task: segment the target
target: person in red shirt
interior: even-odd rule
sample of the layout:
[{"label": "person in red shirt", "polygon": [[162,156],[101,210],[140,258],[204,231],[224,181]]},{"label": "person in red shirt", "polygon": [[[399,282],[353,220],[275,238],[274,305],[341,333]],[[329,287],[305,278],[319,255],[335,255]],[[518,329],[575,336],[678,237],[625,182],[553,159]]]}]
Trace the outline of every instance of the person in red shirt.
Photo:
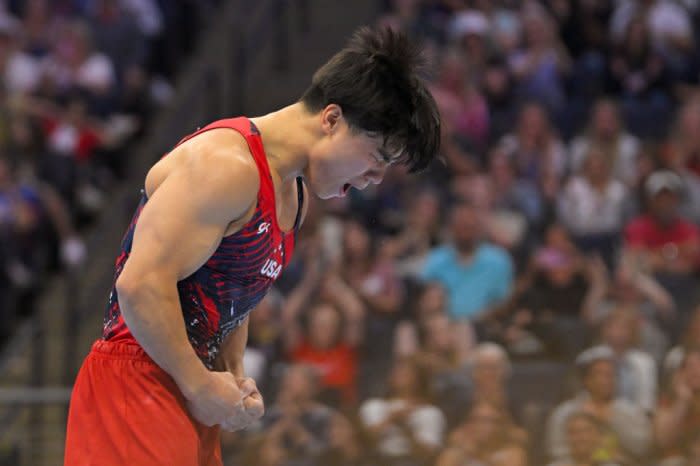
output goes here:
[{"label": "person in red shirt", "polygon": [[698,268],[700,256],[700,231],[698,227],[680,215],[679,208],[684,181],[675,173],[665,169],[651,174],[645,183],[644,188],[648,203],[648,212],[634,219],[626,226],[624,235],[625,253],[639,267],[654,274],[658,280],[682,302],[684,298],[691,295],[695,287],[693,277]]},{"label": "person in red shirt", "polygon": [[[316,368],[320,374],[322,389],[320,398],[332,405],[352,405],[356,402],[357,348],[362,338],[365,308],[357,294],[334,272],[321,278],[321,267],[313,267],[288,299],[283,312],[284,343],[289,358],[295,363],[303,364]],[[310,298],[318,293],[320,301],[313,302]],[[305,328],[301,323],[305,317]],[[302,310],[309,310],[302,316]]]}]

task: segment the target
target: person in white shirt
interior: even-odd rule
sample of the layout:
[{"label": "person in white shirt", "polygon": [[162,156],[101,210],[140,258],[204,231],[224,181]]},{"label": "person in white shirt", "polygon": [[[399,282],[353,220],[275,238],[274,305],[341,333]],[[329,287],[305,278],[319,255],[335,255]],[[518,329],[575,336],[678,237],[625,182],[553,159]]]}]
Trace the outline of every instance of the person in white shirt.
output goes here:
[{"label": "person in white shirt", "polygon": [[398,465],[425,465],[442,444],[446,427],[445,418],[441,411],[429,402],[427,394],[427,378],[423,376],[421,368],[413,358],[401,358],[395,362],[388,379],[389,397],[369,399],[361,405],[359,415],[361,422],[376,446],[377,453],[382,464],[389,466]]}]

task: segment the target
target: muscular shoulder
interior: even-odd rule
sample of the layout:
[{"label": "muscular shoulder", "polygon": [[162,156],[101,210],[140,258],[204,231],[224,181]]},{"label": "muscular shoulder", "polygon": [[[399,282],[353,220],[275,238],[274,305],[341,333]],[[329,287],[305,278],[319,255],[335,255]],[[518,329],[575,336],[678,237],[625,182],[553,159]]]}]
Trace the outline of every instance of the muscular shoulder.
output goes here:
[{"label": "muscular shoulder", "polygon": [[203,207],[202,215],[214,219],[233,221],[244,213],[255,203],[259,186],[259,177],[257,168],[244,138],[238,132],[228,129],[214,129],[203,133],[178,146],[169,157],[175,157],[177,161],[166,176],[173,178],[186,187],[187,195]]}]

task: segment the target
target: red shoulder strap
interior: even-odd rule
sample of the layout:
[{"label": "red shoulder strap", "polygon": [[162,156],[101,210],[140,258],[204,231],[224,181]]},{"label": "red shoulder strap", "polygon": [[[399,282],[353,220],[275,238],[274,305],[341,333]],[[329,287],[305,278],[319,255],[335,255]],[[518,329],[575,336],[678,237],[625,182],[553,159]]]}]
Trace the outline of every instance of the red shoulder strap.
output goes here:
[{"label": "red shoulder strap", "polygon": [[193,133],[182,138],[174,147],[176,147],[204,132],[214,129],[223,128],[228,128],[237,131],[246,139],[251,153],[258,169],[261,183],[258,198],[259,203],[272,202],[274,190],[274,187],[269,166],[260,135],[259,131],[252,121],[245,117],[230,118],[218,120],[211,123]]}]

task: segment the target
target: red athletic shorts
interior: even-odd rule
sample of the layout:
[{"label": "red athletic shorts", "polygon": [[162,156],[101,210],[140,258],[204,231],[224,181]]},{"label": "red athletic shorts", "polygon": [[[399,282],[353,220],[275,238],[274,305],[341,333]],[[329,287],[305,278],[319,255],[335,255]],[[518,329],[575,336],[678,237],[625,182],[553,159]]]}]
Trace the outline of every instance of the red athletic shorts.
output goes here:
[{"label": "red athletic shorts", "polygon": [[219,427],[206,427],[189,416],[183,396],[171,377],[152,361],[140,346],[126,343],[115,343],[101,340],[94,343],[91,351],[82,365],[72,392],[66,437],[65,466],[144,466],[157,465],[180,466],[222,466]]}]

